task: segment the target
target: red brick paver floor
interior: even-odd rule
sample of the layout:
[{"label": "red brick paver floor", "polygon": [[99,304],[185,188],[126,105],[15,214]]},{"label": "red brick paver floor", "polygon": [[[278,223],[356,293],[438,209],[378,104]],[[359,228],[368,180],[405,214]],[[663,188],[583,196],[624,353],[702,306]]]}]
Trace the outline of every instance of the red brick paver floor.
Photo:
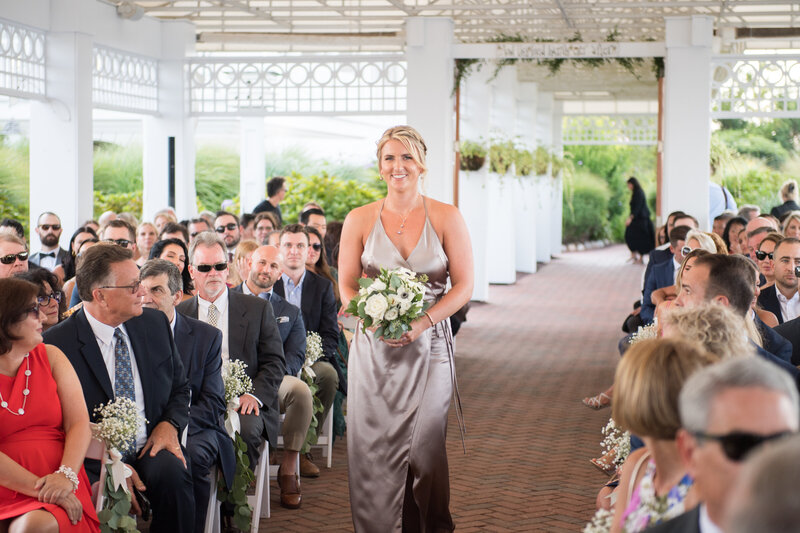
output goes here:
[{"label": "red brick paver floor", "polygon": [[[515,285],[491,287],[489,303],[473,305],[466,322],[457,336],[457,368],[467,427],[467,455],[463,454],[454,412],[451,408],[448,449],[451,483],[451,509],[459,532],[490,531],[580,531],[593,512],[596,492],[607,478],[589,463],[589,458],[599,455],[600,429],[611,415],[608,409],[597,412],[584,407],[579,399],[596,393],[611,383],[617,357],[616,344],[622,333],[619,327],[630,309],[641,282],[642,267],[625,264],[629,252],[621,245],[609,248],[561,255],[532,275],[520,275]],[[352,531],[347,484],[346,446],[344,440],[335,442],[332,469],[322,468],[321,478],[302,481],[304,503],[301,510],[287,510],[279,507],[277,484],[272,483],[272,518],[261,520],[261,531]]]}]

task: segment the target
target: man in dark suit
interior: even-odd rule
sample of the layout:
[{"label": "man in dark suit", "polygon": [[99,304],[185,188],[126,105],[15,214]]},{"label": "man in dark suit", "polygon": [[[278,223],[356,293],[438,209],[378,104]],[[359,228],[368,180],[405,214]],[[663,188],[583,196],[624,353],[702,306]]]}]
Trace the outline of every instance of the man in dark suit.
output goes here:
[{"label": "man in dark suit", "polygon": [[[250,258],[250,272],[247,280],[231,290],[268,300],[273,309],[281,336],[286,362],[286,372],[279,389],[279,406],[281,414],[286,414],[281,428],[285,451],[279,471],[279,485],[281,489],[281,505],[288,508],[299,508],[301,501],[300,486],[285,476],[296,478],[298,473],[296,467],[299,453],[304,445],[313,414],[313,399],[308,385],[297,377],[305,361],[306,343],[306,332],[300,310],[272,291],[273,285],[282,275],[282,258],[277,248],[273,246],[262,246],[255,250]],[[297,492],[290,492],[296,488]]]},{"label": "man in dark suit", "polygon": [[669,233],[671,259],[654,266],[645,280],[642,305],[640,314],[644,324],[649,324],[653,321],[655,310],[655,306],[652,302],[651,297],[653,292],[658,289],[674,285],[676,274],[679,269],[684,256],[682,250],[685,244],[686,236],[691,229],[689,226],[677,226]]},{"label": "man in dark suit", "polygon": [[[76,284],[84,304],[82,309],[44,334],[45,342],[57,346],[67,355],[80,380],[90,416],[95,420],[95,408],[116,398],[128,398],[135,403],[140,415],[148,421],[139,427],[134,448],[123,451],[123,459],[135,472],[128,482],[146,493],[153,507],[153,520],[150,530],[154,532],[192,532],[195,512],[190,465],[186,462],[178,437],[188,424],[190,389],[181,360],[171,334],[169,322],[162,312],[141,308],[144,291],[139,282],[139,271],[130,250],[114,245],[97,245],[85,251],[84,260],[76,275]],[[133,511],[138,515],[141,509],[133,498]]]},{"label": "man in dark suit", "polygon": [[247,452],[252,469],[256,466],[259,456],[258,450],[266,436],[271,443],[277,443],[278,417],[278,390],[285,371],[285,364],[279,331],[270,305],[264,300],[229,291],[225,283],[228,273],[228,268],[225,242],[216,234],[211,232],[198,233],[189,250],[189,270],[199,294],[176,307],[178,312],[216,327],[222,331],[221,355],[223,360],[234,359],[243,361],[247,365],[246,372],[253,382],[254,389],[252,393],[239,396],[239,410],[241,426],[241,436],[248,448]]},{"label": "man in dark suit", "polygon": [[140,272],[141,283],[145,290],[142,306],[162,311],[168,318],[191,388],[191,401],[186,450],[192,466],[195,504],[195,533],[201,533],[204,529],[206,512],[212,488],[209,473],[219,464],[226,482],[230,488],[235,471],[235,458],[233,442],[222,426],[225,409],[225,392],[221,374],[221,349],[222,335],[220,330],[202,322],[176,313],[175,307],[183,297],[183,284],[180,270],[170,262],[162,259],[151,259],[144,264]]},{"label": "man in dark suit", "polygon": [[774,333],[775,333],[786,339],[790,342],[792,347],[791,354],[791,363],[797,366],[800,365],[800,318],[796,318],[796,319],[780,324],[773,329]]},{"label": "man in dark suit", "polygon": [[682,428],[677,433],[678,449],[683,463],[694,481],[693,489],[701,503],[693,509],[671,520],[647,530],[653,533],[676,533],[720,531],[732,490],[736,483],[746,454],[764,442],[798,430],[798,394],[795,386],[784,372],[758,358],[741,357],[726,360],[698,371],[689,378],[680,393],[679,408]]},{"label": "man in dark suit", "polygon": [[61,222],[58,216],[51,212],[44,212],[39,216],[35,230],[39,238],[41,245],[41,250],[33,254],[29,257],[29,263],[46,269],[52,272],[58,266],[63,264],[68,252],[59,246],[59,242],[63,229]]},{"label": "man in dark suit", "polygon": [[[298,223],[283,227],[280,237],[280,248],[283,258],[283,273],[280,279],[275,282],[273,290],[292,304],[300,308],[307,331],[314,331],[321,336],[324,356],[311,367],[316,375],[314,380],[318,388],[317,396],[323,404],[323,412],[317,416],[317,431],[319,432],[332,405],[338,388],[346,395],[346,381],[336,358],[339,331],[337,317],[337,306],[331,282],[306,269],[306,262],[308,254],[309,239],[304,227]],[[305,477],[318,477],[319,470],[305,453],[301,458],[301,474]]]},{"label": "man in dark suit", "polygon": [[[688,226],[692,228],[698,228],[698,223],[696,219],[690,215],[686,214],[681,211],[676,211],[668,214],[666,225],[666,235],[668,240],[671,231],[676,227],[682,225]],[[649,257],[645,271],[644,280],[648,277],[651,270],[655,265],[662,263],[671,259],[673,254],[670,252],[669,241],[668,242],[656,248],[650,252]]]},{"label": "man in dark suit", "polygon": [[780,241],[773,250],[775,283],[771,286],[762,290],[757,302],[765,309],[775,314],[780,323],[795,319],[800,315],[800,293],[798,293],[798,279],[794,272],[795,267],[800,265],[800,240],[788,237]]}]

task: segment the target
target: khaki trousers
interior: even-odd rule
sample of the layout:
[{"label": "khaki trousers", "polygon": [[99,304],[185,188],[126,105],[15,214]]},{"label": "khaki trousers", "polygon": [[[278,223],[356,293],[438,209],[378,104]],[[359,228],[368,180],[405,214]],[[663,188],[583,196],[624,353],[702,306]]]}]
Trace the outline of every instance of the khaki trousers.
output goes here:
[{"label": "khaki trousers", "polygon": [[280,413],[285,415],[281,430],[284,441],[284,449],[291,451],[300,451],[305,440],[313,416],[313,403],[310,389],[303,380],[289,375],[283,377],[278,393]]}]

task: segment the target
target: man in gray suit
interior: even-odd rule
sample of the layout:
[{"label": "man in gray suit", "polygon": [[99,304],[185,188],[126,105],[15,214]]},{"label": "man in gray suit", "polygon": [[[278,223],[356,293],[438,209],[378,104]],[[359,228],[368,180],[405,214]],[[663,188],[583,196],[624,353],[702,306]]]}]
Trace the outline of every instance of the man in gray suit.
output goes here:
[{"label": "man in gray suit", "polygon": [[710,533],[720,531],[727,505],[747,454],[762,443],[798,431],[798,391],[791,378],[774,365],[760,358],[742,356],[707,367],[692,375],[681,391],[679,405],[682,426],[677,435],[679,452],[688,472],[693,478],[700,505],[673,519],[648,530],[653,533]]},{"label": "man in gray suit", "polygon": [[278,427],[278,390],[285,372],[285,363],[280,335],[272,309],[267,301],[228,290],[225,282],[228,274],[227,251],[224,241],[213,232],[202,232],[196,236],[189,249],[189,270],[199,294],[179,304],[176,309],[184,315],[198,319],[222,330],[222,341],[221,354],[223,361],[228,359],[241,360],[247,365],[246,372],[253,382],[254,390],[252,394],[244,394],[239,398],[240,404],[241,436],[247,445],[251,468],[255,469],[258,459],[258,449],[266,437],[270,443],[277,443]]}]

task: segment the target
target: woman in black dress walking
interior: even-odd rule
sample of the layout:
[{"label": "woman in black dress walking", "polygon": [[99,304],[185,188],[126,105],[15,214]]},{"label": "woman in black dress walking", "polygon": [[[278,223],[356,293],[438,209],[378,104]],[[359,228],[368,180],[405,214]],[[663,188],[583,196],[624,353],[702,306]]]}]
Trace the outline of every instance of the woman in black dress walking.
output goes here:
[{"label": "woman in black dress walking", "polygon": [[647,206],[646,196],[638,180],[634,177],[630,177],[627,181],[627,186],[632,192],[630,203],[630,215],[626,221],[625,240],[627,245],[631,252],[631,262],[642,264],[642,256],[652,251],[655,245],[655,233],[653,224],[650,218],[650,212]]}]

